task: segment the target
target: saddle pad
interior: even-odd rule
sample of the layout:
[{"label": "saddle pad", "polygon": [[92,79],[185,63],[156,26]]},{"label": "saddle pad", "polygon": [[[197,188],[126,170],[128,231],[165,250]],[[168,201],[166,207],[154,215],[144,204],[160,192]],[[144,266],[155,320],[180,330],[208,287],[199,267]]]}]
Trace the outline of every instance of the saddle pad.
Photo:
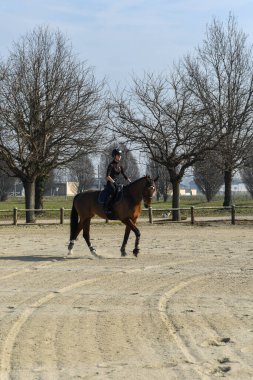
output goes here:
[{"label": "saddle pad", "polygon": [[107,193],[106,190],[102,190],[102,192],[101,190],[98,196],[98,201],[100,204],[104,204],[105,201],[107,197]]},{"label": "saddle pad", "polygon": [[[107,193],[105,189],[104,189],[102,190],[101,190],[98,196],[98,203],[103,204],[104,204],[104,203],[106,199],[108,194]],[[117,191],[112,203],[112,204],[117,201],[121,200],[123,196],[123,190],[119,190],[121,191]]]}]

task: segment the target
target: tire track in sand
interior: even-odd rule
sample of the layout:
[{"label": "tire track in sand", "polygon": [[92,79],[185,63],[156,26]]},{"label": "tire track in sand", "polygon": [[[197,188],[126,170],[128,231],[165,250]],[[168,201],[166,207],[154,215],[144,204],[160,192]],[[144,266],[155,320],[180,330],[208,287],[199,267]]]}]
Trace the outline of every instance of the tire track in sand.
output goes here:
[{"label": "tire track in sand", "polygon": [[[88,284],[91,284],[113,275],[111,272],[109,275],[84,280],[76,282],[72,284],[62,288],[57,291],[49,293],[41,298],[35,302],[30,306],[24,310],[17,320],[13,325],[8,334],[3,345],[1,356],[0,368],[1,380],[7,380],[9,379],[11,360],[12,353],[16,338],[19,332],[24,324],[37,308],[45,304],[53,299],[59,295],[78,288]],[[115,275],[121,275],[123,272],[113,274]]]},{"label": "tire track in sand", "polygon": [[[220,362],[215,365],[204,368],[197,363],[197,358],[189,350],[186,343],[179,333],[175,325],[168,315],[167,310],[167,305],[169,301],[175,294],[193,284],[206,278],[206,276],[210,276],[211,273],[208,274],[194,277],[188,280],[179,283],[161,296],[158,305],[158,309],[162,320],[166,326],[170,334],[188,362],[194,364],[193,369],[199,374],[202,379],[209,379],[211,375],[218,376],[219,372],[222,377],[226,371],[232,369],[227,365],[223,366],[222,357]],[[204,316],[198,316],[202,319],[201,328],[204,329],[206,338],[205,342],[200,346],[205,347],[212,346],[214,347],[225,346],[227,355],[223,355],[226,360],[224,363],[230,364],[230,360],[226,358],[231,358],[233,363],[240,363],[241,368],[243,367],[247,372],[250,377],[253,372],[252,367],[242,360],[242,357],[235,352],[226,342],[230,343],[230,338],[224,338],[224,333],[223,335],[219,333],[216,326]],[[188,347],[197,347],[194,337],[192,335],[192,344],[188,342]],[[205,375],[204,371],[208,371]]]},{"label": "tire track in sand", "polygon": [[[1,380],[6,380],[10,379],[11,363],[11,359],[14,345],[17,337],[22,327],[26,322],[32,315],[36,309],[50,301],[55,298],[59,295],[81,287],[85,285],[94,283],[102,280],[108,277],[117,276],[121,275],[125,273],[129,273],[139,271],[135,268],[133,269],[125,270],[115,273],[111,273],[98,277],[88,279],[76,282],[71,284],[56,291],[47,294],[36,301],[31,305],[25,309],[15,322],[11,328],[3,344],[2,354],[1,352],[0,370]],[[22,271],[17,271],[19,272],[15,274],[18,274]]]},{"label": "tire track in sand", "polygon": [[[42,262],[44,263],[36,263],[36,266],[34,263],[29,265],[27,268],[23,268],[15,271],[11,273],[4,275],[0,277],[0,281],[14,277],[18,276],[18,275],[34,271],[36,268],[36,270],[39,268],[45,268],[51,265],[47,262]],[[54,262],[54,264],[57,263],[53,260],[50,262]],[[60,263],[62,263],[61,259],[59,262]]]},{"label": "tire track in sand", "polygon": [[[91,284],[102,280],[108,277],[117,275],[121,275],[125,273],[133,273],[137,271],[150,270],[156,267],[159,267],[159,265],[146,266],[142,268],[138,268],[126,269],[116,273],[112,273],[98,277],[84,280],[73,283],[56,291],[52,291],[31,304],[30,306],[25,309],[15,322],[11,328],[3,344],[3,346],[0,364],[1,376],[1,380],[5,380],[9,379],[9,375],[11,370],[11,359],[14,345],[17,337],[22,327],[26,322],[32,315],[36,309],[50,301],[59,295],[81,287],[87,284]],[[166,311],[166,305],[168,298],[189,284],[193,282],[198,280],[198,278],[185,282],[180,284],[166,293],[160,300],[159,305],[160,313],[162,313]],[[167,265],[174,266],[180,264],[188,263],[194,261],[191,259],[186,260],[180,260],[176,262],[167,263]],[[33,270],[29,268],[24,270],[13,273],[6,276],[9,277]],[[191,355],[188,355],[190,360],[192,361]],[[42,264],[41,264],[40,266],[46,266]]]},{"label": "tire track in sand", "polygon": [[202,275],[198,276],[192,278],[188,280],[179,282],[176,286],[172,288],[161,296],[158,303],[158,308],[160,317],[164,323],[175,342],[185,357],[188,362],[194,364],[193,368],[198,375],[203,379],[209,379],[210,377],[205,375],[198,364],[195,356],[190,352],[185,343],[178,333],[173,323],[170,319],[167,313],[167,304],[170,298],[171,298],[177,293],[183,289],[188,287],[190,285],[201,280],[206,276]]}]

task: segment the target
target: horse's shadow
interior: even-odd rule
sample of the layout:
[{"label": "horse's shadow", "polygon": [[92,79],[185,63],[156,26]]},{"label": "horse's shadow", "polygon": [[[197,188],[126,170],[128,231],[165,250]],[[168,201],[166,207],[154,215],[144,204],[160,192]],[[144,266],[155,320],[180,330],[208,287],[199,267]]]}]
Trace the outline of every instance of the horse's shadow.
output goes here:
[{"label": "horse's shadow", "polygon": [[36,255],[31,255],[27,256],[23,255],[11,256],[7,256],[3,255],[5,256],[0,256],[0,260],[4,260],[6,261],[11,260],[15,261],[34,262],[47,262],[64,261],[65,259],[64,257],[54,256]]},{"label": "horse's shadow", "polygon": [[72,260],[92,260],[101,259],[114,260],[119,259],[130,260],[134,259],[134,258],[130,256],[122,257],[105,257],[98,255],[96,257],[90,256],[73,256],[69,257],[63,256],[58,256],[34,255],[24,256],[26,255],[16,256],[7,256],[3,255],[5,256],[0,256],[0,260],[11,261],[33,262],[58,262]]}]

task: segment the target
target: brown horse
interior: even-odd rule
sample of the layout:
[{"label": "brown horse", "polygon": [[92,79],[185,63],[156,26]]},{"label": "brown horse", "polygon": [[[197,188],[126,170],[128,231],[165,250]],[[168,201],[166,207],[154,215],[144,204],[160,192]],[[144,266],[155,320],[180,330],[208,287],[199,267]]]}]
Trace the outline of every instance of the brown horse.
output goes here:
[{"label": "brown horse", "polygon": [[[121,256],[125,256],[126,254],[125,248],[131,231],[134,232],[136,238],[133,253],[137,258],[139,251],[140,231],[136,226],[136,222],[141,212],[141,202],[144,201],[144,205],[146,208],[150,207],[152,201],[152,197],[155,191],[155,182],[157,181],[158,177],[154,180],[147,176],[145,176],[123,187],[122,193],[122,197],[113,204],[112,208],[114,219],[120,220],[122,222],[126,225],[123,242],[120,250],[121,252]],[[71,213],[70,228],[70,241],[68,247],[69,250],[68,255],[72,255],[72,250],[75,241],[81,230],[83,230],[83,236],[92,254],[96,257],[96,249],[91,245],[90,238],[90,223],[91,219],[95,214],[104,219],[108,219],[108,218],[103,209],[103,203],[99,201],[100,190],[95,191],[89,190],[82,193],[77,194],[74,199]]]}]

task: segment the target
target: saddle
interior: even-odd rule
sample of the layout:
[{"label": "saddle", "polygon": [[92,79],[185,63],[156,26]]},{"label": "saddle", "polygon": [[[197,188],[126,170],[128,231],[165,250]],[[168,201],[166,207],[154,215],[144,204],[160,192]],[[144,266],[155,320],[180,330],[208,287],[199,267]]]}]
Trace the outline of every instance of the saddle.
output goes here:
[{"label": "saddle", "polygon": [[[122,199],[123,197],[123,185],[118,185],[115,192],[114,196],[112,200],[112,205],[116,202]],[[98,202],[103,205],[108,196],[109,195],[105,187],[104,189],[100,191],[98,197]]]},{"label": "saddle", "polygon": [[[117,186],[114,196],[110,203],[110,209],[111,211],[106,214],[108,220],[118,220],[118,217],[117,217],[112,209],[114,203],[122,199],[123,197],[123,185],[119,185],[121,186]],[[98,199],[98,203],[103,204],[104,204],[109,194],[107,193],[106,188],[99,192]]]}]

